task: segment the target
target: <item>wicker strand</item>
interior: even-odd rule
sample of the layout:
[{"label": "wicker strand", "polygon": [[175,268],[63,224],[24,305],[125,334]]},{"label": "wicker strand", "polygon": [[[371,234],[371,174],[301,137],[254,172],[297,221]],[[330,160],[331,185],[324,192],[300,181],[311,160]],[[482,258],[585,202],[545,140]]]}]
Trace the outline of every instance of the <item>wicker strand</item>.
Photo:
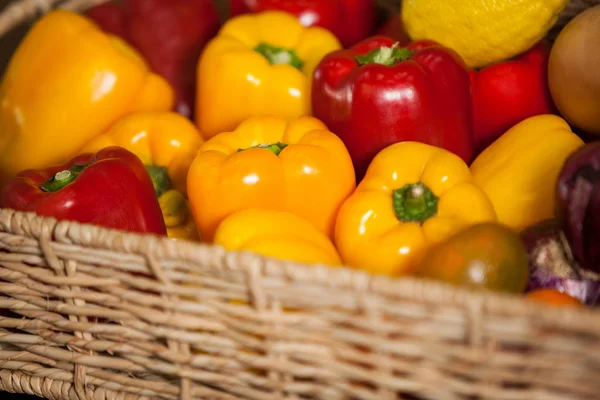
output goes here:
[{"label": "wicker strand", "polygon": [[[171,281],[165,276],[159,263],[155,260],[153,255],[150,253],[147,257],[148,264],[156,279],[160,282],[167,285],[171,285]],[[180,353],[185,356],[189,357],[191,353],[189,344],[171,339],[167,341],[168,348],[173,352]],[[192,388],[190,379],[182,376],[180,383],[180,400],[191,400],[191,394]],[[178,299],[171,295],[163,295],[163,298],[167,301],[175,301]],[[146,252],[150,252],[150,249],[146,249]],[[173,315],[172,313],[167,312],[167,313]]]},{"label": "wicker strand", "polygon": [[[65,265],[54,253],[49,244],[52,236],[51,227],[45,224],[40,241],[40,247],[48,264],[54,271],[55,275],[62,276],[67,276],[68,274],[65,270]],[[86,367],[80,364],[76,364],[74,370],[74,390],[79,400],[89,400],[89,396],[86,392]],[[84,316],[68,315],[69,320],[74,321],[80,321],[87,322]],[[80,331],[76,331],[75,336],[82,338],[91,336],[87,333],[84,333]],[[69,349],[75,352],[82,353],[83,351],[76,346],[69,346]],[[73,305],[76,303],[70,298],[66,303]],[[74,290],[70,287],[66,287],[65,290]],[[73,261],[70,260],[67,262],[73,265]]]}]

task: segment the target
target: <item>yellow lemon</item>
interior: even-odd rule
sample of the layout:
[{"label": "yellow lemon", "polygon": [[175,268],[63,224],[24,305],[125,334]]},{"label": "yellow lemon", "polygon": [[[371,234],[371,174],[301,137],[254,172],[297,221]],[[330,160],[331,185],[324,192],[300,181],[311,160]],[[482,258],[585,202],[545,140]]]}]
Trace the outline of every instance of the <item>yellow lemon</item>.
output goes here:
[{"label": "yellow lemon", "polygon": [[433,40],[458,52],[469,67],[476,68],[506,60],[526,51],[545,36],[556,22],[559,15],[569,2],[569,0],[402,0],[402,19],[406,31],[413,40]]}]

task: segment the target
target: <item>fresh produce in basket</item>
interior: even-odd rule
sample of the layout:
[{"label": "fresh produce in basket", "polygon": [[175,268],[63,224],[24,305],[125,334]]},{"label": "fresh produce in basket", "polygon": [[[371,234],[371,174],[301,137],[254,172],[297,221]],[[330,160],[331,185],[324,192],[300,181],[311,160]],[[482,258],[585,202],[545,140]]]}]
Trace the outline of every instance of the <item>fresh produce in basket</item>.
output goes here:
[{"label": "fresh produce in basket", "polygon": [[128,33],[126,18],[122,1],[108,1],[89,8],[81,14],[91,19],[101,27],[105,32],[113,34],[125,40],[127,39]]},{"label": "fresh produce in basket", "polygon": [[210,41],[202,53],[198,64],[197,75],[196,122],[206,139],[218,133],[233,130],[249,116],[268,115],[289,118],[294,118],[311,113],[310,90],[313,70],[324,55],[341,47],[340,43],[332,33],[321,27],[304,28],[293,15],[279,11],[266,11],[261,13],[240,15],[227,21],[214,39]]},{"label": "fresh produce in basket", "polygon": [[158,197],[159,203],[163,216],[167,230],[167,237],[175,239],[199,240],[198,231],[193,215],[190,203],[183,193],[175,189],[169,189]]},{"label": "fresh produce in basket", "polygon": [[[529,8],[512,0],[483,10],[477,0],[444,19],[439,17],[450,4],[405,1],[402,11],[378,30],[395,36],[374,35],[374,4],[363,0],[326,2],[263,0],[234,4],[233,15],[220,29],[213,2],[127,0],[100,5],[87,11],[90,20],[69,11],[53,11],[36,23],[13,57],[1,84],[0,96],[5,110],[0,116],[0,150],[7,154],[0,162],[0,174],[9,183],[2,190],[4,206],[106,226],[213,243],[234,251],[250,251],[279,259],[335,266],[344,265],[390,276],[413,274],[454,284],[515,293],[539,289],[560,291],[593,305],[600,294],[595,213],[596,144],[586,146],[554,108],[547,69],[552,60],[548,43],[540,40],[566,2],[562,0],[544,4],[530,0]],[[146,169],[138,181],[150,180],[154,196],[94,202],[87,197],[67,207],[62,196],[92,185],[89,176],[102,165],[50,167],[116,150],[132,156]],[[543,261],[548,248],[565,256],[564,269]],[[31,90],[30,77],[38,75],[37,60],[47,61],[43,83]],[[557,217],[556,229],[538,231],[540,221]],[[464,23],[474,16],[489,24],[489,31]],[[560,302],[561,296],[547,291],[530,297]],[[92,195],[128,181],[120,177],[118,182],[97,185]],[[144,183],[120,189],[134,197]],[[522,18],[505,28],[509,11]],[[566,54],[567,50],[557,41],[551,54]],[[455,33],[438,36],[454,21]],[[574,35],[593,31],[582,23]],[[45,40],[52,30],[58,39]],[[407,32],[420,40],[409,42]]]},{"label": "fresh produce in basket", "polygon": [[229,16],[234,17],[241,14],[249,12],[249,8],[247,4],[246,5],[246,0],[228,0]]},{"label": "fresh produce in basket", "polygon": [[580,148],[568,157],[559,176],[556,190],[557,200],[556,213],[562,229],[570,245],[573,257],[580,267],[600,274],[600,140]]},{"label": "fresh produce in basket", "polygon": [[225,218],[220,224],[215,234],[214,243],[229,250],[244,251],[250,251],[273,258],[310,264],[324,264],[332,266],[338,266],[342,264],[336,249],[330,239],[312,224],[297,215],[284,211],[261,209],[246,209],[234,213]]},{"label": "fresh produce in basket", "polygon": [[132,113],[121,119],[110,128],[107,132],[87,143],[81,152],[97,152],[103,148],[115,145],[122,147],[132,152],[141,159],[150,173],[166,224],[168,236],[174,238],[197,239],[197,231],[189,203],[186,198],[187,192],[187,175],[191,164],[195,157],[199,147],[204,141],[201,134],[192,122],[177,113],[171,112],[146,112],[144,113]]},{"label": "fresh produce in basket", "polygon": [[556,113],[548,85],[547,71],[550,46],[547,42],[542,41],[525,53],[512,60],[489,66],[477,71],[471,70],[471,79],[472,83],[475,145],[477,154],[482,151],[511,127],[529,117],[545,114]]},{"label": "fresh produce in basket", "polygon": [[552,48],[548,67],[550,88],[554,101],[564,118],[572,124],[590,134],[600,135],[600,77],[598,73],[600,65],[600,4],[581,13],[571,20],[560,32]]},{"label": "fresh produce in basket", "polygon": [[[597,77],[600,10],[573,21],[550,50],[553,36],[544,37],[569,0],[114,0],[84,12],[84,8],[107,0],[16,0],[0,14],[0,35],[52,8],[62,7],[83,12],[53,11],[35,23],[13,56],[0,83],[0,391],[28,392],[52,399],[363,399],[596,399],[600,395],[600,127]],[[220,25],[215,6],[225,13],[229,3],[233,15]],[[559,17],[562,22],[587,0],[579,0]]]},{"label": "fresh produce in basket", "polygon": [[527,251],[518,234],[508,227],[494,222],[487,222],[473,225],[462,230],[430,249],[416,270],[415,275],[421,277],[438,280],[456,285],[472,288],[484,288],[500,292],[517,293],[523,293],[527,287],[529,270],[528,265]]},{"label": "fresh produce in basket", "polygon": [[275,117],[254,117],[247,120],[234,131],[221,133],[213,137],[201,146],[188,174],[188,193],[201,238],[206,241],[212,241],[217,227],[224,218],[237,211],[248,208],[263,208],[290,212],[306,219],[326,235],[332,236],[337,212],[342,202],[351,194],[355,187],[354,171],[350,157],[342,141],[315,117],[304,116],[290,121]]},{"label": "fresh produce in basket", "polygon": [[571,246],[561,230],[560,225],[556,219],[549,219],[527,228],[521,233],[521,237],[528,250],[530,269],[530,276],[528,286],[529,291],[541,289],[554,289],[567,294],[578,299],[585,304],[594,305],[600,301],[600,275],[580,268],[572,257]]},{"label": "fresh produce in basket", "polygon": [[556,22],[559,14],[568,4],[570,0],[504,0],[500,1],[474,0],[466,2],[462,0],[403,0],[401,16],[406,30],[412,40],[433,40],[458,52],[470,68],[478,68],[506,60],[525,52],[543,38]]},{"label": "fresh produce in basket", "polygon": [[166,78],[175,90],[175,110],[188,118],[193,116],[196,82],[196,64],[201,51],[208,40],[215,36],[220,26],[219,16],[213,0],[124,0],[119,2],[110,2],[93,7],[86,11],[86,15],[99,24],[105,31],[118,35],[137,49],[145,58],[153,71]]},{"label": "fresh produce in basket", "polygon": [[142,162],[136,155],[121,147],[113,146],[104,149],[95,154],[86,153],[76,157],[66,164],[41,170],[27,170],[20,173],[2,188],[1,197],[2,207],[22,211],[34,212],[39,215],[53,217],[59,220],[69,220],[129,231],[165,235],[166,230],[161,211],[155,195],[151,179]]},{"label": "fresh produce in basket", "polygon": [[583,304],[579,300],[565,293],[559,291],[555,289],[538,289],[528,293],[525,297],[529,300],[551,305],[556,306],[580,306]]},{"label": "fresh produce in basket", "polygon": [[454,51],[431,42],[414,42],[404,48],[398,46],[391,38],[376,36],[361,42],[351,49],[335,51],[325,56],[315,71],[312,93],[313,115],[321,120],[344,141],[354,162],[358,181],[362,178],[370,162],[377,153],[387,146],[400,141],[417,141],[444,148],[456,154],[468,163],[474,155],[474,147],[471,91],[468,71],[460,58]]},{"label": "fresh produce in basket", "polygon": [[600,222],[598,214],[600,179],[600,142],[594,142],[578,148],[570,154],[562,166],[555,187],[555,195],[556,203],[555,210],[556,218],[545,220],[529,227],[522,232],[521,236],[528,249],[530,268],[529,290],[534,291],[542,289],[555,290],[573,297],[588,305],[596,305],[600,300],[600,236]]},{"label": "fresh produce in basket", "polygon": [[417,142],[401,142],[389,146],[377,154],[371,163],[364,178],[353,193],[343,204],[338,215],[335,234],[335,242],[344,263],[352,267],[365,269],[369,272],[390,275],[399,275],[412,272],[429,247],[445,239],[460,229],[475,223],[495,220],[495,213],[492,204],[485,194],[473,181],[468,167],[458,156],[444,149]]},{"label": "fresh produce in basket", "polygon": [[171,109],[173,102],[173,90],[163,78],[150,72],[146,63],[138,53],[119,38],[104,33],[83,16],[66,10],[51,11],[38,20],[29,31],[11,58],[0,84],[0,101],[2,108],[0,115],[0,184],[4,184],[22,170],[44,168],[62,163],[77,155],[77,151],[89,140],[99,135],[122,116],[135,111],[159,111]]},{"label": "fresh produce in basket", "polygon": [[529,226],[554,216],[556,183],[563,164],[572,152],[584,145],[583,141],[574,133],[563,119],[554,115],[541,115],[528,118],[511,128],[484,150],[470,166],[474,182],[487,194],[494,206],[499,222],[519,231]]},{"label": "fresh produce in basket", "polygon": [[302,25],[307,27],[319,26],[329,30],[338,38],[344,47],[351,46],[372,34],[376,20],[375,15],[375,6],[373,0],[244,0],[229,0],[232,16],[250,12],[255,13],[268,10],[277,10],[287,12],[296,16]]}]

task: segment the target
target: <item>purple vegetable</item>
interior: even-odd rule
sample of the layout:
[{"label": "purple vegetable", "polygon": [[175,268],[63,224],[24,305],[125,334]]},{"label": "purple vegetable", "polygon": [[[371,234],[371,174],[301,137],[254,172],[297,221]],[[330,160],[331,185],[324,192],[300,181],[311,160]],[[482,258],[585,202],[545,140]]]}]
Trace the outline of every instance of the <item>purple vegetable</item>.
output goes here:
[{"label": "purple vegetable", "polygon": [[600,302],[600,275],[581,269],[572,257],[570,248],[557,220],[547,220],[525,230],[521,233],[521,237],[528,251],[530,274],[527,291],[536,289],[549,288],[556,289],[574,297],[589,305],[594,305]]},{"label": "purple vegetable", "polygon": [[600,273],[600,141],[596,141],[582,147],[569,156],[562,169],[558,179],[556,191],[556,214],[563,232],[570,245],[573,257],[581,268]]}]

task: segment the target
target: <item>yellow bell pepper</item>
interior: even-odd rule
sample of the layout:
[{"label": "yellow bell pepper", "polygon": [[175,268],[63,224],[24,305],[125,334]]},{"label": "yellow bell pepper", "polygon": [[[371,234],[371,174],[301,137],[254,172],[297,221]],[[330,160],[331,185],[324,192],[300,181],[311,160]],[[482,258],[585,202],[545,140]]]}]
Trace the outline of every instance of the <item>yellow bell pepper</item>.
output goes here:
[{"label": "yellow bell pepper", "polygon": [[201,55],[197,69],[196,123],[207,139],[218,133],[232,130],[249,116],[270,115],[291,118],[311,114],[311,98],[310,91],[313,71],[325,54],[342,47],[336,37],[326,29],[319,27],[304,28],[294,15],[279,11],[265,11],[260,13],[240,15],[226,22],[216,37],[209,42]]},{"label": "yellow bell pepper", "polygon": [[546,219],[554,217],[555,193],[558,176],[566,158],[584,143],[570,128],[566,120],[554,115],[541,115],[528,118],[511,128],[482,152],[470,166],[474,180],[486,193],[494,205],[498,217],[498,221],[518,231]]},{"label": "yellow bell pepper", "polygon": [[104,33],[88,19],[76,13],[64,10],[56,10],[48,13],[35,23],[21,43],[12,57],[0,83],[0,184],[22,170],[33,168],[42,168],[63,163],[70,159],[86,142],[102,133],[119,118],[134,111],[157,111],[168,110],[173,106],[174,96],[173,90],[166,80],[150,71],[144,59],[132,48],[119,38]]},{"label": "yellow bell pepper", "polygon": [[247,120],[234,131],[218,134],[201,146],[188,174],[188,194],[202,241],[212,241],[217,227],[224,218],[237,211],[249,208],[263,208],[290,212],[306,219],[327,235],[332,237],[336,214],[342,202],[351,194],[355,187],[355,173],[349,153],[341,140],[316,118],[305,116],[289,122],[281,118],[271,117],[254,117]]},{"label": "yellow bell pepper", "polygon": [[204,142],[202,136],[193,123],[186,118],[174,112],[140,112],[130,114],[122,118],[106,132],[86,144],[80,152],[96,152],[103,148],[116,145],[125,148],[138,156],[144,163],[149,171],[155,186],[167,228],[168,237],[193,239],[197,237],[197,231],[189,204],[184,196],[187,194],[187,174],[199,148]]},{"label": "yellow bell pepper", "polygon": [[354,192],[343,204],[338,215],[335,232],[335,243],[344,263],[351,267],[363,269],[372,273],[394,276],[412,272],[428,248],[468,225],[479,222],[496,220],[492,204],[483,191],[474,184],[468,167],[459,157],[444,149],[417,142],[398,142],[380,151],[372,161],[365,176]]},{"label": "yellow bell pepper", "polygon": [[146,165],[163,166],[167,168],[168,176],[175,188],[185,194],[187,190],[186,182],[188,170],[204,140],[202,136],[193,123],[186,118],[174,112],[141,112],[128,115],[118,121],[103,134],[90,141],[83,147],[82,152],[95,152],[105,147],[117,145],[123,147],[137,155]]},{"label": "yellow bell pepper", "polygon": [[310,264],[323,264],[333,266],[341,266],[341,260],[331,240],[310,223],[302,218],[288,212],[263,209],[246,209],[232,214],[223,220],[216,231],[214,243],[223,247],[228,250],[241,251],[249,251],[273,258]]}]

